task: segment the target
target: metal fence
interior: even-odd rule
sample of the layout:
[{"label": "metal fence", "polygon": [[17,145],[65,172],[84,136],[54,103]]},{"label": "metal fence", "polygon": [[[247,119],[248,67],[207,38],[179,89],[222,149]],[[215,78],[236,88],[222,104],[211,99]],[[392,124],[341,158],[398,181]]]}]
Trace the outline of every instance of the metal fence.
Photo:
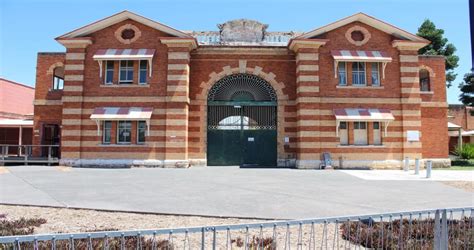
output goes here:
[{"label": "metal fence", "polygon": [[54,164],[59,163],[60,145],[20,145],[0,144],[0,165],[7,163],[11,163],[28,165],[29,163]]},{"label": "metal fence", "polygon": [[260,223],[165,229],[97,232],[0,237],[0,249],[155,249],[276,249],[415,249],[474,249],[473,214],[474,207],[464,208],[440,209],[369,215],[324,218],[282,221],[267,221]]}]

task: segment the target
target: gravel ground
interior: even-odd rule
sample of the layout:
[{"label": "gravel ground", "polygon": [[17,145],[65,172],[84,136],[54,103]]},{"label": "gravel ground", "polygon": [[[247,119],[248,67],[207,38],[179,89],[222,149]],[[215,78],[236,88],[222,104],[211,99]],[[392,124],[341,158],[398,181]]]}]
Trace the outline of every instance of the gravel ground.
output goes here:
[{"label": "gravel ground", "polygon": [[457,188],[462,189],[469,192],[474,192],[474,182],[472,181],[442,181],[441,183]]},{"label": "gravel ground", "polygon": [[[24,206],[0,205],[0,214],[6,214],[8,219],[16,219],[21,217],[30,218],[44,218],[48,222],[35,230],[35,234],[56,233],[60,232],[67,233],[113,229],[122,230],[188,227],[207,225],[238,224],[253,223],[260,222],[257,220],[232,218],[220,218],[189,216],[178,216],[164,215],[110,212],[80,209],[52,208]],[[304,248],[309,246],[309,240],[311,236],[311,225],[305,225],[299,230],[298,226],[292,227],[288,230],[280,227],[276,231],[278,249],[282,249],[287,241],[288,232],[290,232],[291,246],[296,248],[298,241],[300,231],[301,233],[301,244]],[[323,233],[324,225],[315,225],[314,229],[315,233],[315,240],[319,246],[323,238],[327,240],[328,248],[348,248],[347,242],[342,240],[340,234],[337,239],[334,237],[335,227],[335,223],[327,226],[326,234]],[[173,241],[177,247],[181,248],[186,240],[187,245],[191,246],[191,249],[198,248],[201,238],[201,234],[190,234],[187,240],[183,235],[173,235]],[[273,233],[272,228],[263,230],[261,233],[258,229],[249,231],[249,237],[263,235],[263,238],[272,237]],[[226,249],[227,232],[219,232],[216,239],[219,243],[218,249]],[[245,240],[246,233],[243,229],[242,231],[231,231],[231,238]],[[210,243],[212,240],[212,233],[207,233],[206,242]],[[168,239],[168,235],[157,238],[159,239]],[[241,249],[234,244],[234,248]],[[335,246],[337,240],[339,247]]]}]

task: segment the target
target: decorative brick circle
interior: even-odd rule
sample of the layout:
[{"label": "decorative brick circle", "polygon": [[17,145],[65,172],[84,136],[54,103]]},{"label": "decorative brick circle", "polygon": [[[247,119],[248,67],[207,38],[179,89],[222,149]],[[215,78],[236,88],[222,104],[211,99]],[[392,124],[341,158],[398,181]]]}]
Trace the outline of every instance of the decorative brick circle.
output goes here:
[{"label": "decorative brick circle", "polygon": [[352,44],[357,45],[355,46],[360,46],[367,43],[370,40],[371,36],[370,32],[365,28],[357,25],[348,29],[345,34],[346,39]]},{"label": "decorative brick circle", "polygon": [[117,29],[115,32],[115,36],[118,41],[124,44],[130,44],[137,40],[141,35],[141,31],[135,26],[131,24],[125,24]]}]

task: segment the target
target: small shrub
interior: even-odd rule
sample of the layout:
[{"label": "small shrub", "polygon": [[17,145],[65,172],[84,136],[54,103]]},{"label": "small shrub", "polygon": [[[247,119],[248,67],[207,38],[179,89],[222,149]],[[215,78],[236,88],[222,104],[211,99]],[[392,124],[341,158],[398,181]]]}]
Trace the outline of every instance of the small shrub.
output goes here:
[{"label": "small shrub", "polygon": [[[381,248],[383,243],[383,249],[433,249],[434,233],[435,220],[431,218],[422,220],[414,220],[410,221],[406,219],[392,221],[392,223],[388,222],[360,221],[362,222],[346,222],[341,225],[342,234],[342,238],[367,248],[373,248],[377,249]],[[472,240],[473,235],[467,232],[470,224],[470,218],[465,217],[460,220],[448,220],[449,230],[449,244],[450,250],[464,246]],[[399,241],[403,245],[399,247]]]},{"label": "small shrub", "polygon": [[15,220],[8,220],[5,215],[4,217],[0,219],[0,236],[24,235],[33,234],[35,228],[41,226],[41,225],[46,223],[46,220],[41,218],[27,219],[22,217],[22,218]]},{"label": "small shrub", "polygon": [[454,153],[462,159],[468,159],[466,160],[473,159],[474,159],[474,144],[473,144],[467,143],[469,144],[465,144],[461,147],[458,146],[455,150],[455,152]]},{"label": "small shrub", "polygon": [[[271,237],[261,238],[258,237],[254,235],[250,240],[249,238],[249,243],[246,245],[249,246],[245,249],[254,250],[260,249],[267,250],[273,250],[277,249],[276,246],[276,242]],[[244,240],[241,240],[243,239],[239,237],[231,240],[231,243],[236,245],[237,247],[242,248],[245,244]]]}]

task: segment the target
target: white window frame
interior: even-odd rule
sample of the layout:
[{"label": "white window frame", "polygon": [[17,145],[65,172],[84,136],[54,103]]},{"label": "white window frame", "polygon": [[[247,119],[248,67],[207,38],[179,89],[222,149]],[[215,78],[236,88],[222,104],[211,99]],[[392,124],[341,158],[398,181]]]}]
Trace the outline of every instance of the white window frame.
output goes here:
[{"label": "white window frame", "polygon": [[[148,78],[147,74],[149,61],[147,60],[139,60],[138,71],[138,83],[142,85],[146,85],[147,83],[147,78]],[[143,73],[145,77],[145,82],[141,82],[141,74]],[[143,70],[141,67],[142,62],[146,64],[145,68]]]},{"label": "white window frame", "polygon": [[[352,85],[355,86],[365,86],[367,85],[366,68],[366,63],[364,62],[352,62],[351,69],[352,67]],[[355,64],[360,65],[362,65],[362,68],[357,67],[357,70],[354,70],[354,66]],[[354,75],[357,75],[357,79],[359,80],[359,83],[356,83],[354,79],[355,79]],[[360,74],[363,73],[363,78],[362,76],[363,82],[364,83],[361,83],[361,79]]]},{"label": "white window frame", "polygon": [[[349,145],[349,133],[348,122],[344,122],[344,121],[339,123],[339,131],[340,129],[339,133],[340,141],[339,139],[340,145]],[[347,141],[344,144],[342,141],[344,139]],[[342,124],[346,125],[345,126],[345,128],[341,128],[343,127]],[[343,136],[344,136],[346,137],[343,138]]]},{"label": "white window frame", "polygon": [[[373,133],[373,144],[376,145],[382,145],[382,133],[381,126],[382,126],[381,122],[373,122],[373,126],[372,127],[373,131],[372,135]],[[375,140],[375,130],[378,130],[378,135],[379,135],[378,137],[379,143],[376,143]],[[378,128],[375,128],[375,124],[378,124]]]},{"label": "white window frame", "polygon": [[[131,136],[132,130],[132,122],[130,121],[118,121],[117,124],[117,144],[131,144],[131,140],[132,140]],[[130,134],[129,132],[130,141],[126,142],[124,142],[120,141],[120,123],[122,122],[126,122],[130,124]]]},{"label": "white window frame", "polygon": [[[133,84],[134,66],[134,60],[120,60],[119,63],[119,78],[118,80],[119,84]],[[132,79],[130,80],[122,81],[121,78],[122,73],[122,69],[123,69],[125,68],[127,72],[131,69],[132,75]],[[124,63],[128,66],[122,67],[122,62],[126,62]],[[129,62],[132,62],[132,66],[131,67],[129,66],[128,65]]]},{"label": "white window frame", "polygon": [[[113,126],[112,121],[103,121],[102,130],[103,128],[102,140],[102,144],[111,144],[112,142],[112,135],[111,131],[112,133],[112,128]],[[106,131],[109,130],[110,136],[110,141],[108,142],[105,141]],[[106,123],[110,123],[111,125],[110,129],[106,129]]]},{"label": "white window frame", "polygon": [[[148,126],[147,125],[146,121],[137,121],[137,134],[136,141],[137,139],[137,144],[142,144],[146,143],[147,129]],[[139,137],[140,127],[140,123],[144,123],[145,125],[144,129],[143,127],[144,137],[144,141],[140,141],[140,135]]]},{"label": "white window frame", "polygon": [[[371,82],[372,86],[381,86],[380,70],[380,66],[379,62],[372,62],[371,65]],[[373,78],[374,80],[374,73],[378,74],[377,75],[377,83],[374,83]],[[375,72],[374,70],[374,64],[376,68]]]},{"label": "white window frame", "polygon": [[[347,63],[345,62],[338,62],[337,72],[338,80],[338,85],[341,86],[347,86],[348,79],[347,76]],[[341,82],[341,64],[344,65],[344,82]]]},{"label": "white window frame", "polygon": [[[105,85],[111,85],[113,84],[114,76],[115,65],[114,61],[105,61],[105,64],[104,62],[105,67],[104,82]],[[108,81],[109,79],[107,77],[109,71],[113,72],[112,73],[112,78],[110,82]],[[112,64],[112,69],[108,69],[108,63],[111,62]]]},{"label": "white window frame", "polygon": [[[354,122],[353,125],[354,125],[353,132],[354,136],[354,140],[353,144],[356,145],[363,145],[361,146],[367,145],[369,144],[368,139],[367,122],[363,122],[362,121],[358,122]],[[365,130],[365,142],[364,144],[360,143],[356,143],[356,130]],[[360,124],[364,124],[364,127],[366,128],[361,128]]]}]

